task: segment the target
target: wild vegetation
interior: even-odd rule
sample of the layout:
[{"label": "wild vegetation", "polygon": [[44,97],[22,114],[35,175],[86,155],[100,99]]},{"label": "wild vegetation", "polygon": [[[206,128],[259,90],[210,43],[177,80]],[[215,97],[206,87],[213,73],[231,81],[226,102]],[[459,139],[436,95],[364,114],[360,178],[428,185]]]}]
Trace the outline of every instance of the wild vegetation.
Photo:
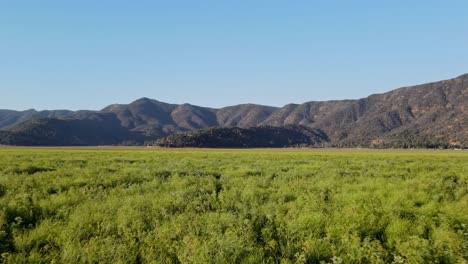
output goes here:
[{"label": "wild vegetation", "polygon": [[275,148],[309,146],[315,146],[320,147],[329,144],[328,138],[324,132],[318,129],[312,129],[304,126],[292,125],[282,127],[271,127],[267,126],[248,128],[240,128],[236,127],[230,128],[220,128],[220,127],[190,131],[183,133],[177,133],[148,144],[164,147],[187,147],[210,148]]},{"label": "wild vegetation", "polygon": [[465,152],[350,152],[254,151],[191,151],[187,150],[143,151],[115,150],[13,150],[0,150],[0,263],[371,263],[467,263],[468,257],[468,156]]}]

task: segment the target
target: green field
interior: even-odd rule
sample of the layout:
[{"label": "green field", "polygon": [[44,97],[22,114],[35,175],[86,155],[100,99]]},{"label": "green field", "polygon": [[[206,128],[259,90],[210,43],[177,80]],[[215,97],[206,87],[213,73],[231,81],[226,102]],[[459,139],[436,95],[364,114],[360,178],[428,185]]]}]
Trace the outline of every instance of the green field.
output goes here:
[{"label": "green field", "polygon": [[0,262],[7,263],[468,263],[468,155],[464,152],[394,152],[260,151],[131,150],[3,149],[0,154]]}]

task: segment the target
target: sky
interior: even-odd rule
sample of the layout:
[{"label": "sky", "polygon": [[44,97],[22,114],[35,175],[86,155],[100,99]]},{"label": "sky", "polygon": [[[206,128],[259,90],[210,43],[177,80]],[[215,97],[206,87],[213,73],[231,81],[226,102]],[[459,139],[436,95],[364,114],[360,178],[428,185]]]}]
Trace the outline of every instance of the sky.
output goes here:
[{"label": "sky", "polygon": [[71,1],[56,0],[0,1],[0,109],[88,109],[97,110],[113,103],[128,103],[143,96],[170,103],[189,103],[202,106],[217,107],[246,103],[280,106],[290,103],[342,99],[355,99],[401,87],[452,78],[468,72],[468,1],[405,0],[383,1],[303,1],[247,0],[153,1],[89,0]]}]

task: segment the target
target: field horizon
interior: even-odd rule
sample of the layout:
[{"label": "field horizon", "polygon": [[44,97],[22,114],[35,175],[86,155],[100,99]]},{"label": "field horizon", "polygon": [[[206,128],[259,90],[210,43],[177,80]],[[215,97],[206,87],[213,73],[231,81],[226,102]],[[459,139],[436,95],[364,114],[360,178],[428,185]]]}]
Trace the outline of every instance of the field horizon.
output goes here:
[{"label": "field horizon", "polygon": [[209,148],[187,147],[172,147],[150,146],[115,146],[111,145],[107,146],[22,146],[0,145],[0,150],[16,150],[71,150],[96,150],[111,151],[115,150],[130,151],[201,151],[214,152],[227,151],[240,152],[244,151],[249,152],[319,152],[317,153],[326,152],[342,152],[347,153],[351,152],[362,153],[441,153],[468,154],[468,149],[461,149],[455,148],[451,149],[427,148],[380,148],[352,147],[345,148],[333,147],[288,147],[266,148]]},{"label": "field horizon", "polygon": [[79,264],[253,264],[468,264],[468,33],[468,1],[181,1],[49,1],[0,1],[0,91],[0,264]]}]

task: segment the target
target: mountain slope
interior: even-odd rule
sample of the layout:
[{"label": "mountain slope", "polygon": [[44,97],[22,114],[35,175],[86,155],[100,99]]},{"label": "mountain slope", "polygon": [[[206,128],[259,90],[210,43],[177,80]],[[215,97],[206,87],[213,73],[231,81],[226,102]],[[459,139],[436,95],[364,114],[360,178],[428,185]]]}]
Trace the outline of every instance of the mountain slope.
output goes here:
[{"label": "mountain slope", "polygon": [[0,131],[0,143],[9,145],[54,146],[65,146],[69,145],[73,146],[80,145],[104,145],[121,144],[127,142],[136,143],[142,139],[137,134],[132,134],[126,129],[120,125],[120,121],[113,115],[103,114],[89,114],[86,118],[80,119],[65,119],[47,118],[30,120],[23,123],[8,131]]},{"label": "mountain slope", "polygon": [[[73,111],[65,110],[53,110],[37,111],[33,109],[22,111],[4,110],[0,110],[0,129],[8,129],[13,127],[23,122],[31,119],[44,118],[63,118],[72,116],[78,113]],[[88,111],[82,111],[85,112],[90,112]]]},{"label": "mountain slope", "polygon": [[358,100],[350,100],[319,102],[310,102],[299,105],[287,105],[276,112],[260,125],[268,125],[281,126],[289,124],[299,124],[321,129],[326,132],[332,142],[339,146],[368,146],[374,144],[371,142],[391,143],[402,134],[410,133],[430,138],[435,138],[452,146],[468,146],[468,113],[466,107],[468,100],[468,75],[463,75],[457,78],[449,80],[410,87],[401,88],[387,93],[374,95]]},{"label": "mountain slope", "polygon": [[[280,127],[291,125],[299,125],[323,131],[329,139],[331,145],[341,147],[349,146],[402,147],[468,147],[468,113],[466,107],[468,100],[468,73],[453,79],[397,89],[383,94],[377,94],[357,100],[340,100],[320,102],[308,102],[301,104],[290,104],[280,108],[253,104],[245,104],[216,109],[187,104],[179,105],[166,103],[146,98],[139,99],[129,104],[121,104],[111,105],[97,112],[45,111],[39,112],[31,110],[21,112],[5,110],[0,110],[0,127],[9,131],[1,133],[0,144],[32,144],[33,139],[42,134],[43,138],[50,134],[68,135],[73,130],[78,130],[81,140],[71,141],[57,140],[56,144],[71,143],[92,145],[96,142],[114,144],[131,141],[141,144],[145,141],[158,139],[179,132],[184,132],[211,127],[248,128],[261,126]],[[42,123],[32,123],[27,126],[20,123],[44,117],[51,122],[60,122],[60,126],[46,126]],[[91,129],[93,121],[101,131],[89,132],[80,126]],[[49,136],[47,143],[53,144],[54,138]],[[72,128],[63,124],[73,124]],[[67,133],[61,131],[67,127]],[[41,129],[33,130],[38,125]],[[96,137],[90,138],[94,132]],[[113,128],[108,131],[107,126]]]},{"label": "mountain slope", "polygon": [[217,122],[219,126],[228,127],[243,127],[245,128],[257,126],[265,120],[279,108],[274,107],[266,106],[251,104],[243,104],[241,105],[231,106],[219,109],[216,113]]}]

